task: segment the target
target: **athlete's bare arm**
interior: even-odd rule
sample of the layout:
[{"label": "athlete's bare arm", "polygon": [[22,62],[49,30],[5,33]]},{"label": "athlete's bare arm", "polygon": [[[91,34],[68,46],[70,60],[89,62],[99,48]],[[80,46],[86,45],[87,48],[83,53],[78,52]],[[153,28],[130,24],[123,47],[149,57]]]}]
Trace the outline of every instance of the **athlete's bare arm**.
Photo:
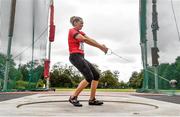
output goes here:
[{"label": "athlete's bare arm", "polygon": [[85,35],[86,36],[84,36],[80,34],[78,34],[78,36],[77,34],[75,38],[77,39],[81,39],[86,43],[92,46],[96,47],[100,49],[105,53],[107,53],[108,49],[105,45],[102,45],[98,43],[98,42],[91,38]]}]

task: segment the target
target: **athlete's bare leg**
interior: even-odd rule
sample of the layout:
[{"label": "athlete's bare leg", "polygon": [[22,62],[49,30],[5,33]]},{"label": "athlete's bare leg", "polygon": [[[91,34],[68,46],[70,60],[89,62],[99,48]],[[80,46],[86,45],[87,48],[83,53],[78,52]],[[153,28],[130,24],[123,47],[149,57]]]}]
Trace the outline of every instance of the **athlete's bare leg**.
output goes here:
[{"label": "athlete's bare leg", "polygon": [[72,95],[73,97],[78,96],[81,92],[89,83],[85,80],[85,79],[81,81],[76,89]]},{"label": "athlete's bare leg", "polygon": [[94,99],[96,94],[96,91],[99,81],[92,80],[91,85],[91,89],[90,100]]}]

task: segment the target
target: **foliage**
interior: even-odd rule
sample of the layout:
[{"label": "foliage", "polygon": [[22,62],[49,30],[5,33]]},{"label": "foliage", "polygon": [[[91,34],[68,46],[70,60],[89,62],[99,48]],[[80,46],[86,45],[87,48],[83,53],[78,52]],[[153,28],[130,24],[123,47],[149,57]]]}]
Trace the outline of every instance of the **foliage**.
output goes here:
[{"label": "foliage", "polygon": [[16,81],[16,84],[14,88],[18,90],[26,90],[31,88],[35,88],[36,87],[36,83],[30,83],[25,81],[19,80],[20,81]]},{"label": "foliage", "polygon": [[39,79],[36,85],[36,88],[43,88],[45,84],[44,81],[45,80]]},{"label": "foliage", "polygon": [[[81,74],[74,66],[70,66],[64,65],[61,63],[56,63],[53,67],[52,71],[51,72],[50,78],[51,86],[54,87],[77,87],[81,80],[85,78],[81,75]],[[101,75],[99,76],[101,76],[100,80],[99,85],[98,87],[103,88],[119,88],[120,84],[118,81],[118,77],[119,73],[118,71],[111,72],[110,70],[105,71],[101,73],[101,70],[99,70],[98,66],[94,64],[93,64],[94,66],[98,71]]]},{"label": "foliage", "polygon": [[134,72],[133,72],[131,77],[130,78],[128,83],[129,85],[129,87],[136,89],[137,88],[141,88],[142,86],[143,77],[143,73],[141,72],[142,73]]},{"label": "foliage", "polygon": [[[127,83],[122,81],[119,82],[118,79],[120,79],[119,76],[119,71],[113,71],[113,72],[109,70],[103,71],[102,72],[99,70],[97,65],[94,65],[98,70],[100,73],[100,78],[101,76],[98,88],[135,88],[133,89],[141,88],[143,83],[144,75],[143,70],[140,72],[133,72],[128,82]],[[67,83],[68,82],[70,83],[68,87],[76,87],[83,78],[83,76],[72,66],[66,66],[68,65],[63,66],[61,63],[57,63],[53,68],[54,68],[51,73],[51,83],[53,87],[65,87],[63,83]],[[159,65],[158,70],[158,74],[160,76],[159,79],[159,84],[160,88],[165,89],[171,89],[169,82],[168,82],[161,78],[162,77],[169,80],[175,79],[176,80],[179,82],[180,82],[180,57],[177,57],[175,63],[170,64],[168,63],[163,63]],[[149,88],[154,88],[154,72],[152,67],[150,67],[148,68],[149,84]],[[180,85],[178,85],[177,88],[180,88]],[[66,78],[66,82],[65,80]]]},{"label": "foliage", "polygon": [[99,85],[100,83],[99,87],[104,88],[118,88],[119,84],[118,79],[118,74],[120,74],[115,72],[113,73],[109,70],[106,71],[102,72],[101,75],[100,81]]},{"label": "foliage", "polygon": [[[7,86],[8,90],[13,89],[19,89],[24,90],[30,88],[36,88],[36,84],[38,86],[42,86],[42,82],[44,82],[43,73],[43,68],[44,70],[43,64],[43,60],[35,60],[33,64],[34,66],[33,71],[31,68],[32,63],[31,61],[26,64],[17,66],[16,65],[11,55],[9,62],[9,69]],[[6,56],[4,54],[0,53],[0,89],[2,89],[4,77],[6,62]],[[33,73],[33,78],[32,76],[30,80],[30,75],[31,77]],[[38,80],[41,79],[40,81]]]},{"label": "foliage", "polygon": [[[180,57],[177,57],[174,63],[163,63],[158,66],[158,88],[161,89],[172,89],[172,88],[169,83],[170,80],[176,80],[178,83],[177,87],[175,88],[180,89]],[[130,87],[135,88],[140,88],[142,87],[143,75],[144,74],[142,70],[140,73],[134,72],[129,80],[129,82],[128,82]],[[150,89],[154,89],[155,87],[155,81],[154,68],[152,67],[148,67],[147,72],[148,70],[148,88]]]},{"label": "foliage", "polygon": [[[8,88],[11,89],[16,89],[25,90],[31,88],[36,88],[43,87],[45,83],[45,80],[43,76],[43,72],[44,68],[43,64],[43,60],[36,60],[32,63],[31,61],[25,64],[17,66],[16,65],[13,59],[10,59],[9,75],[8,84]],[[73,66],[68,66],[66,63],[65,65],[59,62],[59,63],[54,64],[50,73],[50,81],[51,87],[72,88],[74,88],[78,86],[78,85],[84,78],[78,70]],[[119,71],[109,71],[111,70],[101,71],[98,66],[98,65],[93,64],[100,74],[100,81],[98,87],[101,88],[119,88],[123,89],[128,88],[134,88],[134,89],[143,87],[142,86],[144,74],[142,70],[139,74],[138,72],[133,72],[128,82],[119,81]],[[174,63],[163,63],[158,66],[159,83],[159,87],[163,89],[169,89],[171,88],[168,82],[163,79],[171,80],[174,79],[178,81],[177,89],[178,88],[179,90],[180,86],[179,84],[180,80],[180,57],[177,57]],[[4,54],[0,54],[0,89],[2,89],[6,61],[6,57]],[[149,88],[154,88],[154,80],[153,67],[148,67],[148,71],[149,81]],[[32,66],[33,64],[33,68],[32,70]]]}]

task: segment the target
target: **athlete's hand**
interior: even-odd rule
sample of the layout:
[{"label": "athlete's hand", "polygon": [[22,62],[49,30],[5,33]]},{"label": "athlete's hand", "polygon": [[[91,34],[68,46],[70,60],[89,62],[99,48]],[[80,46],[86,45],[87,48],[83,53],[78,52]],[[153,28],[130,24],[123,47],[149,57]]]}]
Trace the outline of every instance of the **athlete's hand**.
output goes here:
[{"label": "athlete's hand", "polygon": [[101,50],[106,54],[108,50],[108,49],[103,43],[102,46]]}]

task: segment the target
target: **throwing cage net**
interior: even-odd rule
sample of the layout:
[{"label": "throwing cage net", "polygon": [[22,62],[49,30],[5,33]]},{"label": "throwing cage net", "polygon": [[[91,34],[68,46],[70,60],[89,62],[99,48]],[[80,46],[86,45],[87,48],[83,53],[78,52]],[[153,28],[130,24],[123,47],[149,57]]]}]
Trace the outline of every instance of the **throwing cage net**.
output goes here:
[{"label": "throwing cage net", "polygon": [[0,0],[0,91],[25,90],[30,90],[39,88],[43,87],[44,83],[43,78],[44,64],[44,60],[46,56],[48,37],[48,22],[49,16],[50,0]]},{"label": "throwing cage net", "polygon": [[170,92],[175,91],[177,91],[174,89],[180,89],[180,29],[180,13],[179,15],[180,9],[180,1],[178,0],[140,0],[140,28],[141,42],[142,58],[144,70],[144,78],[142,91]]}]

